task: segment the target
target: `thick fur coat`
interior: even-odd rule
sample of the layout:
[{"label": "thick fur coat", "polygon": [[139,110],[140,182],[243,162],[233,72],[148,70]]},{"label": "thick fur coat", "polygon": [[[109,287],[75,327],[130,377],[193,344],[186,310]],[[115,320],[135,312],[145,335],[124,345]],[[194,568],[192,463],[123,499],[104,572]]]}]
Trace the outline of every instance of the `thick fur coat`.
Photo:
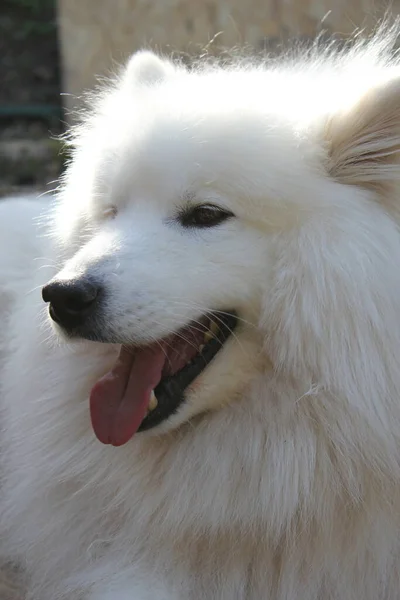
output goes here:
[{"label": "thick fur coat", "polygon": [[[200,66],[190,71],[147,52],[135,54],[119,77],[105,90],[73,137],[74,157],[50,215],[35,231],[22,203],[3,205],[0,223],[0,283],[9,318],[3,333],[0,529],[2,557],[25,565],[28,600],[399,600],[400,589],[400,65],[392,49],[396,30],[338,52],[318,49],[278,61]],[[87,399],[95,382],[113,365],[121,343],[144,344],[161,338],[214,308],[237,310],[240,325],[213,361],[187,391],[185,402],[171,419],[118,448],[102,445],[92,433]],[[110,343],[70,340],[50,321],[40,288],[54,276],[65,280],[87,273],[96,274],[108,291],[108,300],[97,326]],[[199,230],[183,228],[176,218],[181,208],[211,202],[234,215],[218,226]],[[11,224],[20,222],[25,250],[10,233]]]}]

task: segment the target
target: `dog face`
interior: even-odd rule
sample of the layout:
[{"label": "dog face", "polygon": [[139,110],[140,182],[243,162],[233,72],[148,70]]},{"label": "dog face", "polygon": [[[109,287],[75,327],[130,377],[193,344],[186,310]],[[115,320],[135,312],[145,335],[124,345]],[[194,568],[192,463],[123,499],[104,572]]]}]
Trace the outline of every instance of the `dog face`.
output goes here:
[{"label": "dog face", "polygon": [[[147,389],[136,402],[135,423],[127,433],[114,436],[97,423],[100,439],[118,445],[128,440],[132,430],[174,426],[199,413],[229,401],[260,374],[272,360],[278,366],[311,373],[322,356],[312,340],[321,334],[324,319],[336,318],[332,298],[347,291],[352,244],[372,255],[365,245],[366,232],[374,234],[373,222],[386,217],[371,185],[377,178],[376,142],[382,132],[381,110],[387,105],[394,115],[393,96],[398,92],[394,82],[384,82],[373,92],[362,83],[357,92],[342,92],[334,111],[310,78],[303,80],[310,87],[298,89],[297,79],[259,70],[187,72],[146,52],[133,56],[115,88],[104,97],[93,119],[83,128],[58,211],[56,233],[60,243],[63,266],[55,279],[44,288],[43,297],[50,305],[50,316],[68,336],[121,345],[130,352],[120,356],[119,370],[125,368],[125,391],[130,377]],[[93,405],[99,407],[105,394],[103,382],[94,394]],[[382,145],[381,164],[393,153],[391,145]],[[144,383],[136,372],[139,363],[147,374]],[[292,102],[292,93],[299,93],[298,104]],[[149,412],[155,393],[157,408]],[[360,210],[369,217],[359,222]],[[271,344],[265,354],[265,338]]]},{"label": "dog face", "polygon": [[[282,230],[286,222],[296,218],[288,205],[296,203],[299,187],[305,196],[314,194],[307,187],[310,180],[309,167],[301,158],[301,150],[289,126],[270,124],[261,106],[251,107],[252,90],[246,93],[229,107],[228,100],[235,90],[225,90],[226,100],[205,99],[206,92],[214,88],[214,76],[193,78],[187,73],[163,73],[165,65],[152,56],[138,55],[129,66],[119,92],[110,104],[127,102],[126,93],[133,102],[126,121],[121,112],[123,107],[110,106],[91,132],[72,170],[79,170],[86,151],[98,153],[90,179],[90,191],[78,211],[79,220],[72,223],[78,238],[78,251],[67,263],[59,279],[70,279],[81,273],[101,288],[102,300],[91,317],[77,333],[103,340],[127,343],[145,343],[162,337],[182,327],[206,311],[235,309],[246,319],[254,321],[268,274],[272,235]],[[157,68],[163,78],[160,82],[136,81],[136,77]],[[265,129],[260,136],[260,122]],[[224,90],[221,82],[218,93]]]}]

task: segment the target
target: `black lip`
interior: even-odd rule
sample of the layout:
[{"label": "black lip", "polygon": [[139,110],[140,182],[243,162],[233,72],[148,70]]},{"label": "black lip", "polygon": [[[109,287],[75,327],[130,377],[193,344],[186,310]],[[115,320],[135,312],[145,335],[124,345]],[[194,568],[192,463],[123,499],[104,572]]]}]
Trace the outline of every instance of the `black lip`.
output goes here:
[{"label": "black lip", "polygon": [[196,355],[194,359],[182,369],[176,375],[164,377],[154,391],[156,397],[158,402],[157,407],[146,416],[139,427],[138,431],[146,431],[158,425],[171,416],[176,413],[179,407],[185,400],[185,390],[200,374],[220,351],[226,341],[232,334],[238,323],[238,318],[235,311],[219,313],[213,313],[219,325],[219,332],[218,337],[209,341],[205,346],[201,354]]}]

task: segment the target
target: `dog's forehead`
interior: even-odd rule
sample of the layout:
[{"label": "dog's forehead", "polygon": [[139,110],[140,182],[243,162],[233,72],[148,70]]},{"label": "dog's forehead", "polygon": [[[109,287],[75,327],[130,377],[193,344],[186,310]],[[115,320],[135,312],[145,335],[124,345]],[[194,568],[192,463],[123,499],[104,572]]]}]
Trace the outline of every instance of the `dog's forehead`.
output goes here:
[{"label": "dog's forehead", "polygon": [[140,114],[129,123],[120,123],[120,134],[114,132],[114,140],[108,152],[104,152],[97,169],[98,185],[112,195],[114,203],[132,201],[136,198],[158,201],[167,204],[188,196],[188,192],[194,197],[216,192],[233,200],[242,196],[258,198],[265,196],[281,194],[281,183],[301,169],[302,157],[298,142],[292,130],[261,112],[235,110],[231,107],[199,110],[199,104],[193,112],[187,107],[178,106],[173,109],[156,104],[154,112],[141,123]]}]

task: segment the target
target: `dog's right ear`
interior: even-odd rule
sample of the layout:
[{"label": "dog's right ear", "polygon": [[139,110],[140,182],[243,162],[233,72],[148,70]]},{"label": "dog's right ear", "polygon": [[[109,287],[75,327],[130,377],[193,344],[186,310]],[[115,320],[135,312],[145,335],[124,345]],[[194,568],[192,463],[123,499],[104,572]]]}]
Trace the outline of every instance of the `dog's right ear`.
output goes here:
[{"label": "dog's right ear", "polygon": [[123,76],[126,82],[150,85],[161,81],[174,72],[175,68],[172,63],[158,56],[154,52],[144,50],[143,51],[139,51],[132,55],[128,62]]},{"label": "dog's right ear", "polygon": [[395,180],[399,181],[400,169],[400,75],[397,71],[394,77],[377,85],[372,84],[349,108],[334,115],[328,120],[324,133],[325,138],[329,145],[329,164],[328,169],[331,175],[343,183],[369,187],[376,189]]}]

